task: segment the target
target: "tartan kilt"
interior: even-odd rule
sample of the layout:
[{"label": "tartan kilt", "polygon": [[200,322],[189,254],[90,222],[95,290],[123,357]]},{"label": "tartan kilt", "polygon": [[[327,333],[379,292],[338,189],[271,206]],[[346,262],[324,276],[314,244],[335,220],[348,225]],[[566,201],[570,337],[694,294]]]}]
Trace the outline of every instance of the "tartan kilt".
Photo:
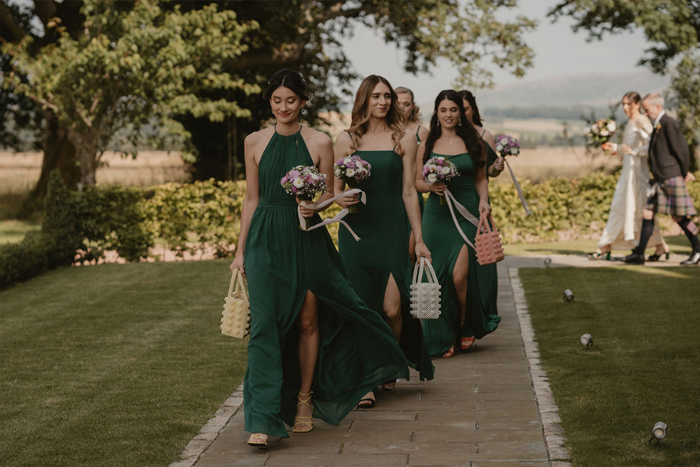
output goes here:
[{"label": "tartan kilt", "polygon": [[659,213],[683,217],[688,216],[696,216],[697,212],[693,205],[693,201],[688,191],[684,177],[680,176],[676,176],[656,183],[650,186],[650,192],[647,201],[646,209]]}]

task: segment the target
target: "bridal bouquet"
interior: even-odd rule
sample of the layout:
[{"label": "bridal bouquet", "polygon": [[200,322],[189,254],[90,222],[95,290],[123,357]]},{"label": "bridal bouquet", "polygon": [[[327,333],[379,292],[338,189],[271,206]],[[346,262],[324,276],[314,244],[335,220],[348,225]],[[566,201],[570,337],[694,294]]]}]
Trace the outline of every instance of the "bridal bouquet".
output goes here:
[{"label": "bridal bouquet", "polygon": [[[428,160],[423,167],[423,177],[426,182],[430,184],[439,183],[446,183],[455,177],[459,175],[457,168],[454,163],[441,156],[435,156]],[[442,205],[446,204],[444,196],[440,196],[440,204]]]},{"label": "bridal bouquet", "polygon": [[[321,194],[327,191],[327,186],[326,175],[321,173],[315,166],[308,166],[300,165],[291,169],[280,181],[282,186],[288,194],[305,201],[312,201],[317,194]],[[306,225],[308,230],[308,219],[304,218]]]},{"label": "bridal bouquet", "polygon": [[601,118],[593,124],[587,134],[587,138],[591,141],[591,146],[596,147],[600,147],[605,143],[607,143],[617,130],[617,126],[614,120],[610,119],[603,119]]},{"label": "bridal bouquet", "polygon": [[518,156],[520,152],[520,146],[519,141],[515,138],[509,135],[500,135],[495,138],[495,143],[497,152],[502,156],[500,157],[505,157],[509,155]]},{"label": "bridal bouquet", "polygon": [[[371,165],[366,161],[356,155],[351,155],[337,161],[334,167],[334,174],[351,188],[355,188],[357,184],[369,178],[371,169]],[[357,206],[354,205],[347,208],[349,213],[357,213]]]}]

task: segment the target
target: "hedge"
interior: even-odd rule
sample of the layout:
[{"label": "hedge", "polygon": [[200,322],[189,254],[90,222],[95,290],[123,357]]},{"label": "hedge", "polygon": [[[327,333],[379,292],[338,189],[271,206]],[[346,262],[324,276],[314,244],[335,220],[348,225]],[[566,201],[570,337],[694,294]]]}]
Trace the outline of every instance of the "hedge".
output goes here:
[{"label": "hedge", "polygon": [[[27,236],[21,244],[0,245],[0,288],[33,277],[44,270],[76,262],[95,260],[103,256],[105,251],[115,251],[127,261],[137,261],[152,255],[156,246],[173,250],[180,256],[209,249],[219,258],[233,255],[238,236],[242,202],[245,192],[245,182],[202,181],[189,184],[168,184],[147,188],[112,186],[94,186],[80,193],[69,193],[56,171],[51,177],[46,202],[46,211],[41,234]],[[490,189],[494,219],[506,242],[534,242],[565,238],[570,239],[589,238],[600,234],[606,222],[618,175],[593,173],[583,177],[550,179],[536,184],[523,180],[522,188],[534,214],[527,218],[512,183],[492,183]],[[690,183],[689,188],[696,206],[700,206],[700,183]],[[333,216],[341,209],[336,205],[321,214],[324,218]],[[328,228],[335,241],[340,224],[333,224]]]}]

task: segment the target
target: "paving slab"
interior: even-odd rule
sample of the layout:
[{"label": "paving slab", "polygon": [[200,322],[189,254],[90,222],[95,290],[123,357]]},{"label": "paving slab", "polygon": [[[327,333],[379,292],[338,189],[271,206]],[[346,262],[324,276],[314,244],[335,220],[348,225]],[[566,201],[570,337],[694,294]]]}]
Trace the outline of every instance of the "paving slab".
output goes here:
[{"label": "paving slab", "polygon": [[[243,409],[230,402],[239,401],[239,396],[229,399],[228,406],[217,412],[215,419],[194,442],[210,442],[209,446],[197,457],[189,450],[189,457],[173,465],[179,467],[214,467],[239,465],[290,466],[355,466],[448,467],[551,466],[547,443],[560,435],[553,427],[560,422],[544,370],[540,367],[538,354],[528,315],[522,311],[526,304],[522,296],[513,292],[519,285],[518,273],[508,269],[524,264],[544,267],[543,260],[528,258],[498,264],[499,284],[498,306],[502,321],[497,331],[481,340],[469,352],[459,352],[453,358],[432,360],[436,367],[435,380],[421,383],[413,371],[410,381],[399,381],[393,391],[377,390],[377,406],[373,409],[353,410],[339,426],[331,426],[316,419],[314,431],[306,434],[293,434],[287,439],[272,438],[266,451],[247,446],[248,433],[243,432]],[[554,444],[558,460],[566,459]],[[538,404],[543,401],[547,411],[538,410]],[[219,428],[227,416],[231,417],[224,427]]]}]

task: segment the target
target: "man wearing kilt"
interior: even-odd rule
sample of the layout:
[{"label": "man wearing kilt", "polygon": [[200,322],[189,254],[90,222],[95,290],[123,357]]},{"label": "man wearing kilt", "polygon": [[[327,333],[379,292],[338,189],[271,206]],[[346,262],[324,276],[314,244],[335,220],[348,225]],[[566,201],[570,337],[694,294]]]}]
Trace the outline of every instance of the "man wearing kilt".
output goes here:
[{"label": "man wearing kilt", "polygon": [[653,178],[650,182],[647,204],[643,212],[643,221],[639,245],[632,253],[624,258],[625,263],[638,264],[645,264],[644,252],[654,227],[654,213],[669,214],[678,223],[690,241],[692,248],[692,253],[688,259],[679,264],[684,265],[695,265],[700,263],[700,242],[698,238],[698,228],[692,221],[692,217],[698,215],[685,183],[695,179],[692,173],[689,173],[690,159],[690,150],[683,136],[678,122],[666,114],[663,108],[665,100],[658,94],[652,93],[643,98],[642,105],[646,114],[653,122],[653,129],[649,145],[649,163]]}]

